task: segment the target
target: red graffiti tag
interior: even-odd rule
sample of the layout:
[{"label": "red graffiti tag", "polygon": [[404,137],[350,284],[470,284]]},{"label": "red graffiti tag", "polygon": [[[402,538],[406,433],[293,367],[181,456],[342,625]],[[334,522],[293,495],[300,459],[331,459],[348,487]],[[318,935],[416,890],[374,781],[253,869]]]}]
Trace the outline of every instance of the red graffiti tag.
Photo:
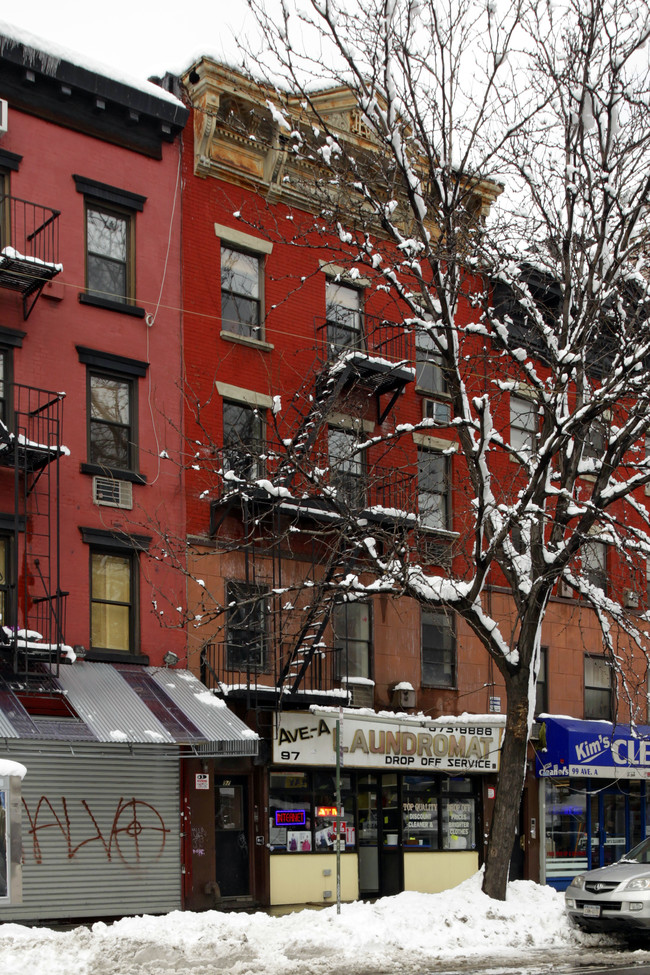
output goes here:
[{"label": "red graffiti tag", "polygon": [[[88,802],[84,799],[76,801],[84,812],[80,822],[77,818],[72,822],[69,807],[76,804],[63,797],[52,801],[45,795],[39,799],[33,814],[23,797],[23,804],[29,823],[28,835],[32,837],[34,861],[40,865],[43,861],[43,852],[39,836],[46,830],[57,830],[66,845],[68,859],[73,859],[83,847],[96,842],[100,843],[109,862],[116,856],[128,867],[136,867],[144,860],[156,862],[164,852],[167,835],[170,831],[157,809],[150,803],[134,798],[118,800],[108,835],[101,828]],[[151,844],[151,835],[158,837],[158,842]]]}]

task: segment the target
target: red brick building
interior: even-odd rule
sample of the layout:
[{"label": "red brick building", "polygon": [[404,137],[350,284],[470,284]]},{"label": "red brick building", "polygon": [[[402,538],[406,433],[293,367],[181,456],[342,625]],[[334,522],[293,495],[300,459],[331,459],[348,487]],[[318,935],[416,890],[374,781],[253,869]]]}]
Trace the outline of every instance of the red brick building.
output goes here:
[{"label": "red brick building", "polygon": [[[373,578],[333,526],[332,488],[365,518],[374,533],[405,530],[404,514],[419,515],[409,540],[431,572],[439,575],[451,563],[462,574],[465,515],[472,497],[449,423],[450,403],[430,348],[396,324],[401,318],[371,274],[349,275],[342,242],[315,231],[310,211],[309,180],[316,176],[293,165],[265,92],[205,57],[182,78],[193,116],[184,133],[183,278],[187,526],[196,621],[189,630],[188,663],[264,738],[263,761],[214,764],[214,795],[203,794],[205,823],[216,808],[217,828],[200,857],[193,857],[194,893],[191,905],[325,901],[333,895],[334,713],[307,711],[315,705],[352,705],[343,718],[345,839],[343,897],[374,896],[404,889],[442,890],[479,867],[496,775],[505,691],[479,640],[453,615],[385,594],[346,603],[318,597],[319,588],[355,570],[366,583]],[[607,793],[606,771],[592,788],[536,767],[534,741],[512,873],[563,885],[567,873],[586,865],[585,829],[597,834],[612,813],[619,844],[645,832],[645,785],[631,780]],[[593,614],[559,589],[546,611],[536,713],[570,714],[580,721],[611,716],[616,689]],[[527,393],[496,392],[483,356],[477,355],[476,391],[498,396],[502,428],[515,438],[531,436]],[[343,138],[367,152],[363,126],[346,91],[322,92],[318,105]],[[288,494],[269,497],[263,478],[278,479],[285,440],[310,454],[310,471],[291,475]],[[514,628],[517,621],[505,581],[494,576],[486,592],[491,614]],[[643,584],[594,545],[594,571],[607,572],[610,585],[626,591]],[[387,449],[371,440],[426,417],[436,422]],[[648,718],[645,685],[632,664],[637,721]],[[497,477],[507,494],[518,477],[507,456]],[[476,205],[487,209],[498,188],[485,184]],[[339,353],[350,351],[342,375],[331,368]],[[457,312],[464,322],[478,315],[468,301]],[[607,857],[604,839],[591,853]],[[605,784],[605,808],[595,791]],[[630,720],[621,703],[616,719]]]},{"label": "red brick building", "polygon": [[0,65],[0,728],[4,756],[28,767],[22,786],[22,851],[11,787],[0,779],[0,803],[11,811],[0,839],[0,910],[3,918],[94,917],[182,907],[181,756],[184,748],[226,748],[234,727],[220,726],[216,709],[198,701],[207,692],[191,674],[171,678],[185,666],[184,582],[167,557],[164,538],[185,533],[182,470],[167,459],[179,453],[182,412],[180,282],[180,134],[189,113],[177,98],[154,84],[107,76],[81,58],[16,33],[2,37]]}]

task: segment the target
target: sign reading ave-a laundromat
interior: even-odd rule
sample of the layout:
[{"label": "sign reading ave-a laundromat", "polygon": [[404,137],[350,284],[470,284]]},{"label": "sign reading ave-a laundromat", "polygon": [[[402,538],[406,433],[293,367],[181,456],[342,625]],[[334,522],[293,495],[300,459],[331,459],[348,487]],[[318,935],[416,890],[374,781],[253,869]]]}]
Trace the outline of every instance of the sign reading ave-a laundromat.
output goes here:
[{"label": "sign reading ave-a laundromat", "polygon": [[[487,722],[463,725],[446,725],[423,721],[419,723],[381,717],[351,714],[348,710],[342,718],[342,763],[349,768],[383,769],[388,767],[415,770],[437,770],[464,773],[497,771],[499,767],[499,752],[503,726]],[[290,712],[282,714],[273,745],[273,763],[283,765],[330,766],[336,765],[336,714],[331,712],[303,713]]]}]

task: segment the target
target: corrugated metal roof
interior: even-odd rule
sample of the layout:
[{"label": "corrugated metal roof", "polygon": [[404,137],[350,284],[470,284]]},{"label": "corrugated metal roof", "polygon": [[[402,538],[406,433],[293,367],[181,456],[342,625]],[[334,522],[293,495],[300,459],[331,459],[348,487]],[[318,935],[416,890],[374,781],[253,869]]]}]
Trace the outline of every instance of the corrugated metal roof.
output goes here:
[{"label": "corrugated metal roof", "polygon": [[222,745],[216,750],[221,754],[241,755],[252,756],[258,753],[259,736],[250,729],[234,714],[229,710],[224,701],[218,698],[189,671],[147,667],[146,671],[199,730],[206,741]]},{"label": "corrugated metal roof", "polygon": [[82,726],[99,742],[151,744],[179,744],[193,746],[203,755],[255,756],[258,752],[259,738],[189,671],[77,661],[74,665],[60,667],[57,677],[52,669],[52,680],[61,689],[80,720],[62,718],[40,727],[37,719],[31,720],[14,694],[7,688],[0,696],[0,738],[78,740]]},{"label": "corrugated metal roof", "polygon": [[58,682],[67,694],[68,701],[82,720],[91,728],[97,739],[103,742],[164,743],[173,744],[175,739],[163,726],[140,698],[128,685],[117,669],[110,664],[83,662],[59,667]]}]

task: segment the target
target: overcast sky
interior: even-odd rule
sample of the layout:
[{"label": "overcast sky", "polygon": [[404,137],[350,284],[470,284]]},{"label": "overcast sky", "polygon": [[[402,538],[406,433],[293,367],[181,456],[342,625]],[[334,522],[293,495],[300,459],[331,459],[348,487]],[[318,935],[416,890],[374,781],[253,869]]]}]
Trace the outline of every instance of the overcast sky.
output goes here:
[{"label": "overcast sky", "polygon": [[247,10],[246,0],[194,0],[190,3],[174,0],[112,0],[106,5],[90,3],[86,0],[30,0],[21,6],[11,4],[1,11],[0,19],[85,55],[108,66],[143,79],[169,71],[180,73],[202,54],[209,54],[232,63],[238,58],[235,37],[256,36],[252,19]]}]

